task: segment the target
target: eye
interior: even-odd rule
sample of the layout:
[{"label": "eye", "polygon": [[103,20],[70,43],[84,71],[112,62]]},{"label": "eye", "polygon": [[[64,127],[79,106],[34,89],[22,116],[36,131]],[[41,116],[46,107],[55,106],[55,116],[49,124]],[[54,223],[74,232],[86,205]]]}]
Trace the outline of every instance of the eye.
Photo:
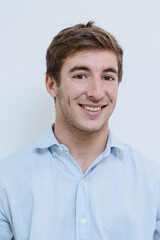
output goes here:
[{"label": "eye", "polygon": [[87,77],[83,74],[77,74],[73,76],[73,78],[80,79],[85,79]]},{"label": "eye", "polygon": [[105,75],[102,79],[109,81],[114,81],[116,79],[114,77],[106,75],[106,77]]}]

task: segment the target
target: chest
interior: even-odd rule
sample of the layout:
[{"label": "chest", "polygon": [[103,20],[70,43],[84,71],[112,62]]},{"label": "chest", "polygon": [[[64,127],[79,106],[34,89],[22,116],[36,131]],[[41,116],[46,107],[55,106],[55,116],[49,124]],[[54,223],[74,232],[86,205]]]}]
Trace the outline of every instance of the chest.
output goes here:
[{"label": "chest", "polygon": [[156,212],[155,203],[156,199],[151,187],[146,185],[139,176],[135,176],[122,170],[118,173],[106,168],[102,169],[93,170],[88,174],[77,177],[64,173],[56,171],[48,172],[44,174],[36,174],[26,180],[13,192],[9,192],[9,198],[10,218],[11,224],[17,236],[17,239],[65,239],[70,240],[89,239],[122,240],[143,239],[147,240],[152,239],[155,226],[155,216]]}]

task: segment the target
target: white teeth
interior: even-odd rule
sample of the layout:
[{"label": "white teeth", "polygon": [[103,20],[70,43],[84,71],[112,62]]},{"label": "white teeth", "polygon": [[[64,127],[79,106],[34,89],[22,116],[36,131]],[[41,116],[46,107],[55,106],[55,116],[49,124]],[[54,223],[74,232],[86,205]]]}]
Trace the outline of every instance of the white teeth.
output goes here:
[{"label": "white teeth", "polygon": [[100,107],[93,107],[85,106],[81,106],[87,110],[95,112],[100,110],[102,108]]}]

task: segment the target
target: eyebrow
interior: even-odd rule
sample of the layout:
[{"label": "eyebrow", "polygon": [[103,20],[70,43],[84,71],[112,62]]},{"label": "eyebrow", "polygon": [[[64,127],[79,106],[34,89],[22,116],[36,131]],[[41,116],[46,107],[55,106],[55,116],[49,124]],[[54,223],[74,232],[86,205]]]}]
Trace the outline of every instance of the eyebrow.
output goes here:
[{"label": "eyebrow", "polygon": [[69,70],[69,73],[71,73],[78,70],[85,70],[89,71],[90,69],[88,67],[84,66],[75,66]]},{"label": "eyebrow", "polygon": [[[69,70],[69,73],[73,73],[75,71],[81,70],[90,71],[90,69],[88,67],[84,66],[75,66]],[[105,69],[103,70],[104,74],[106,72],[111,72],[116,74],[117,76],[118,74],[118,73],[116,69],[111,67]]]},{"label": "eyebrow", "polygon": [[108,69],[104,69],[103,72],[111,72],[116,74],[117,76],[118,74],[118,73],[116,69],[114,68],[106,68]]}]

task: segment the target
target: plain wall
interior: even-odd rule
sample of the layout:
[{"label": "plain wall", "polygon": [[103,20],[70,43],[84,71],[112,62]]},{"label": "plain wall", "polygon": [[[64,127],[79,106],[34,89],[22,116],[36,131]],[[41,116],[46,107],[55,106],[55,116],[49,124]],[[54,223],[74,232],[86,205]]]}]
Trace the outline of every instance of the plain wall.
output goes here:
[{"label": "plain wall", "polygon": [[110,126],[114,133],[121,139],[134,147],[148,157],[156,161],[160,161],[160,85],[160,29],[159,25],[160,21],[160,0],[136,0],[132,1],[126,0],[101,0],[97,1],[89,0],[70,0],[66,1],[36,0],[19,0],[9,1],[7,0],[0,3],[0,69],[0,157],[4,157],[35,140],[53,123],[55,117],[54,102],[48,94],[45,88],[45,58],[46,50],[54,35],[64,28],[79,23],[85,23],[90,20],[94,20],[97,25],[105,29],[115,35],[124,50],[124,71],[122,84],[120,84],[118,102],[114,113],[110,120]]}]

